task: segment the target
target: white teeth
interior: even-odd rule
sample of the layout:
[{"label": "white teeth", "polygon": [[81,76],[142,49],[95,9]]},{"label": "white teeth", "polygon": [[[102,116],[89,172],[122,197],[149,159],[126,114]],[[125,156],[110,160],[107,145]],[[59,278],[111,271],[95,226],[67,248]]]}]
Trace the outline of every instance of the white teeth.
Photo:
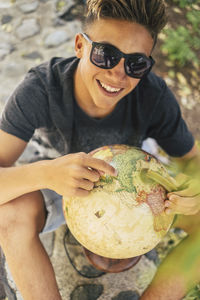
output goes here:
[{"label": "white teeth", "polygon": [[101,85],[106,91],[111,92],[119,92],[120,90],[120,88],[115,88],[111,87],[100,81],[99,81]]}]

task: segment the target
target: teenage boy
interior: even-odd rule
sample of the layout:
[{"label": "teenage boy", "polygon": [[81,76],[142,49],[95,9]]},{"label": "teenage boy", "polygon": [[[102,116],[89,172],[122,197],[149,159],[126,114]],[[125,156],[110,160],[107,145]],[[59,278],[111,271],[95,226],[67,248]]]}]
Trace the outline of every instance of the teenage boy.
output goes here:
[{"label": "teenage boy", "polygon": [[[0,243],[15,281],[22,295],[25,300],[61,300],[52,266],[39,238],[39,233],[55,229],[64,222],[61,202],[62,196],[87,196],[102,173],[116,175],[114,168],[101,160],[93,158],[87,153],[100,146],[108,144],[127,144],[141,147],[143,140],[148,137],[154,137],[160,146],[170,155],[185,160],[198,155],[193,138],[181,116],[179,106],[163,80],[150,72],[155,60],[151,57],[158,34],[166,23],[165,8],[162,0],[88,0],[84,33],[77,34],[75,40],[76,58],[53,58],[48,62],[32,69],[11,96],[5,108],[0,125],[0,187],[1,191],[0,208]],[[199,196],[186,198],[177,193],[171,195],[166,202],[166,213],[180,213],[174,225],[186,230],[190,235],[175,248],[161,265],[152,283],[141,298],[143,300],[177,300],[184,296],[187,290],[200,280],[199,266],[200,260],[198,254],[200,249],[199,207],[200,200]],[[55,156],[50,160],[44,160],[21,166],[13,166],[34,133],[54,150]],[[55,211],[60,211],[56,216]]]}]

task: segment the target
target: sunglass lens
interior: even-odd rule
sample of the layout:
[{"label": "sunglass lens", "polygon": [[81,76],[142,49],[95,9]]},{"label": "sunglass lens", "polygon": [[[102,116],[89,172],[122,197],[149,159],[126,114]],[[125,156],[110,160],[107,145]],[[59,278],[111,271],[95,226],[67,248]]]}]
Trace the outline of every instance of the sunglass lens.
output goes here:
[{"label": "sunglass lens", "polygon": [[125,63],[125,68],[127,75],[128,75],[135,78],[141,78],[151,69],[152,63],[151,65],[151,60],[144,56],[140,55],[134,55],[131,57],[126,58]]},{"label": "sunglass lens", "polygon": [[117,65],[120,59],[120,58],[117,52],[116,54],[115,48],[109,45],[105,44],[97,44],[99,43],[95,44],[92,50],[91,56],[91,60],[96,66],[107,69],[113,68],[116,64]]}]

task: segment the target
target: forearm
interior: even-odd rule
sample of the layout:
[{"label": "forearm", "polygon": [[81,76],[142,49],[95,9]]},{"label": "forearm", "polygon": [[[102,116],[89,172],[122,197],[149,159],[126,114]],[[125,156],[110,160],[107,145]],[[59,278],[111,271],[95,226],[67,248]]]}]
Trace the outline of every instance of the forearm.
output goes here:
[{"label": "forearm", "polygon": [[47,165],[47,161],[41,161],[33,163],[16,167],[0,168],[0,205],[8,202],[24,194],[44,188],[49,187],[46,181]]}]

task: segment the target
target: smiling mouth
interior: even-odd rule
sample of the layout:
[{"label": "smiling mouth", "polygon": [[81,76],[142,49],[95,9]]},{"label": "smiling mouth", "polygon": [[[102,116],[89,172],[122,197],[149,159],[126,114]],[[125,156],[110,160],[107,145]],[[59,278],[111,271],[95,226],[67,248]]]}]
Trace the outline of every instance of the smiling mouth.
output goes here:
[{"label": "smiling mouth", "polygon": [[123,89],[124,88],[115,88],[104,83],[99,80],[97,80],[98,83],[101,88],[106,92],[113,95],[119,94]]}]

